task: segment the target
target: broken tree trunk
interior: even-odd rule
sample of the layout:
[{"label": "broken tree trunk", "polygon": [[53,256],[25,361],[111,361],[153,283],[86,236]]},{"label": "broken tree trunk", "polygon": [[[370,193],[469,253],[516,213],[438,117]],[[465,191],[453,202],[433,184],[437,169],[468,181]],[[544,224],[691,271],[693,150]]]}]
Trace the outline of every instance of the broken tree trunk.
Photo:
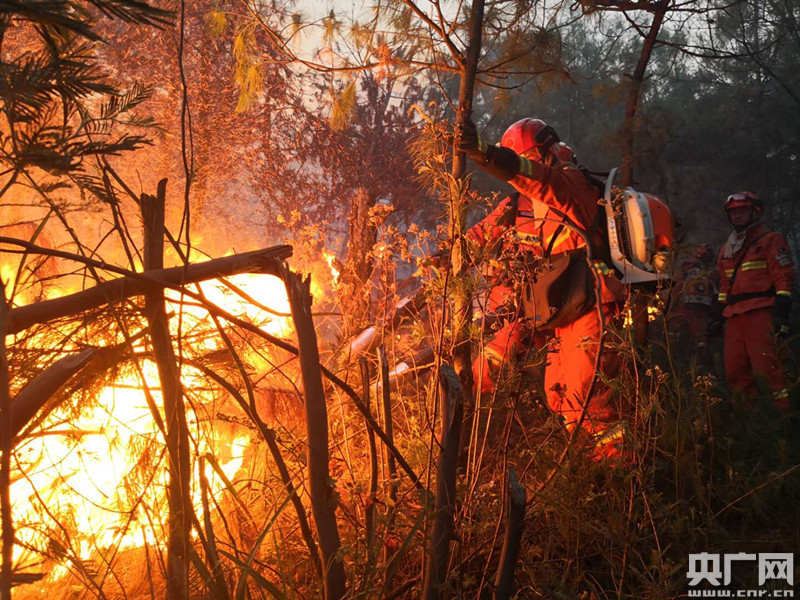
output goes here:
[{"label": "broken tree trunk", "polygon": [[524,519],[526,508],[526,494],[525,489],[519,482],[513,466],[509,471],[509,480],[507,494],[507,508],[506,528],[500,562],[495,581],[495,588],[493,600],[507,600],[512,597],[515,569],[519,553],[522,536]]},{"label": "broken tree trunk", "polygon": [[442,364],[439,371],[440,391],[440,403],[442,430],[440,445],[440,453],[437,460],[436,469],[437,476],[434,520],[429,541],[430,543],[422,596],[423,600],[437,600],[449,597],[446,587],[449,556],[449,546],[454,534],[454,521],[456,478],[463,411],[463,400],[461,383],[455,371],[450,365]]},{"label": "broken tree trunk", "polygon": [[[380,368],[381,395],[381,399],[384,421],[383,426],[387,437],[392,445],[394,444],[393,431],[393,419],[392,415],[390,381],[389,366],[386,354],[385,346],[381,344],[377,352],[379,368]],[[391,453],[387,453],[387,467],[389,479],[389,486],[387,495],[390,500],[390,506],[394,506],[397,494],[397,469],[394,457]]]},{"label": "broken tree trunk", "polygon": [[11,482],[10,475],[12,440],[13,436],[10,417],[12,409],[9,388],[9,370],[8,359],[5,342],[9,311],[9,307],[5,294],[5,282],[0,278],[0,447],[1,451],[0,456],[0,520],[2,524],[1,545],[2,564],[0,568],[0,600],[11,600],[14,530],[12,521],[10,489]]},{"label": "broken tree trunk", "polygon": [[351,204],[351,213],[349,217],[348,255],[339,285],[342,305],[347,308],[342,317],[342,331],[344,339],[350,339],[369,322],[371,288],[368,284],[373,271],[373,262],[372,251],[377,238],[377,230],[370,218],[370,211],[375,203],[375,199],[366,188],[358,188]]},{"label": "broken tree trunk", "polygon": [[[145,292],[145,314],[147,319],[161,386],[165,418],[169,472],[167,495],[169,509],[168,526],[166,589],[166,600],[182,600],[189,597],[189,549],[193,507],[191,499],[190,484],[191,470],[189,436],[180,378],[180,372],[170,334],[163,290]],[[157,196],[141,195],[141,206],[144,228],[144,270],[163,269],[164,222],[166,179],[159,181]]]},{"label": "broken tree trunk", "polygon": [[317,529],[324,573],[323,587],[325,600],[338,600],[346,594],[346,578],[340,550],[340,539],[335,516],[336,498],[329,474],[328,419],[316,334],[311,309],[310,277],[303,278],[285,267],[283,275],[289,298],[294,326],[297,334],[303,387],[306,409],[307,444],[309,489],[313,514]]},{"label": "broken tree trunk", "polygon": [[8,311],[7,334],[18,333],[36,324],[78,314],[110,303],[119,302],[133,296],[149,293],[160,294],[164,287],[178,287],[183,285],[245,272],[278,275],[279,264],[292,254],[291,246],[283,245],[179,267],[153,270],[142,274],[132,274],[97,285],[87,290],[51,300],[34,303]]},{"label": "broken tree trunk", "polygon": [[[376,505],[379,471],[377,447],[374,433],[366,422],[365,427],[367,435],[370,465],[370,474],[368,496],[365,505],[365,537],[367,548],[367,558],[364,568],[363,589],[369,589],[374,570],[376,531]],[[360,358],[359,363],[361,371],[363,402],[369,412],[371,409],[371,390],[369,365],[365,358]]]}]

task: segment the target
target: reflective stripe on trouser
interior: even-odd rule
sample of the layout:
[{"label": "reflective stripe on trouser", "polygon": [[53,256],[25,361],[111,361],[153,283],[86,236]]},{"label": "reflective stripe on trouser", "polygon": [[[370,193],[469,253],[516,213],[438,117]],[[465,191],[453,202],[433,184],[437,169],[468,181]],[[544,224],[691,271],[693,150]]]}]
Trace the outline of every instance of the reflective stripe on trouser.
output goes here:
[{"label": "reflective stripe on trouser", "polygon": [[772,391],[776,407],[784,404],[788,405],[788,396],[785,392],[786,383],[781,369],[772,329],[771,307],[766,307],[735,315],[726,319],[724,346],[724,359],[727,380],[732,389],[752,396],[757,393],[754,376],[759,376],[764,378]]},{"label": "reflective stripe on trouser", "polygon": [[[549,407],[555,412],[563,416],[567,427],[571,428],[579,421],[586,401],[586,411],[582,426],[590,435],[604,430],[621,419],[620,397],[613,397],[608,387],[598,378],[591,397],[585,400],[593,379],[600,334],[600,324],[597,311],[593,310],[566,327],[556,329],[548,354],[548,364],[545,374],[545,388]],[[603,352],[600,368],[605,377],[612,378],[619,372],[621,364],[619,355],[608,347]],[[615,305],[607,304],[603,306],[605,319],[610,319],[618,311]]]},{"label": "reflective stripe on trouser", "polygon": [[624,449],[625,438],[627,435],[627,428],[625,422],[621,421],[613,424],[604,430],[597,432],[594,439],[593,457],[598,460],[612,459],[616,459],[623,453]]},{"label": "reflective stripe on trouser", "polygon": [[497,372],[505,361],[512,360],[520,345],[522,334],[522,324],[518,320],[507,323],[496,332],[484,347],[482,355],[477,357],[473,362],[473,378],[479,385],[482,394],[489,394],[493,388],[492,374]]}]

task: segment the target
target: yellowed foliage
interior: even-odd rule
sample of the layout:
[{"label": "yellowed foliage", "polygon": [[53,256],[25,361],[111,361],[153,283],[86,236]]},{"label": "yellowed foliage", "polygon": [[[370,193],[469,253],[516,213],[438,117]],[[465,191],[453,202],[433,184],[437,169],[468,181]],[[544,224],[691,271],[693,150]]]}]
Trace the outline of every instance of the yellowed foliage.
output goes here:
[{"label": "yellowed foliage", "polygon": [[355,107],[356,93],[356,79],[349,83],[338,97],[334,95],[330,122],[331,128],[335,131],[342,131],[347,127]]},{"label": "yellowed foliage", "polygon": [[225,13],[222,11],[214,9],[208,12],[205,16],[205,21],[209,31],[209,35],[214,39],[221,37],[225,32],[227,28],[227,19]]},{"label": "yellowed foliage", "polygon": [[245,24],[238,30],[234,38],[233,51],[234,59],[238,62],[247,62],[254,46],[253,32],[251,24]]},{"label": "yellowed foliage", "polygon": [[337,32],[338,32],[340,25],[340,21],[338,21],[335,15],[335,11],[332,9],[327,17],[322,20],[323,34],[323,42],[327,45],[331,45]]},{"label": "yellowed foliage", "polygon": [[392,51],[391,49],[385,40],[381,40],[381,41],[376,51],[379,60],[382,65],[387,65],[391,64],[392,60]]},{"label": "yellowed foliage", "polygon": [[357,21],[350,27],[350,36],[355,46],[360,49],[365,48],[369,45],[372,37],[372,33],[370,29]]},{"label": "yellowed foliage", "polygon": [[293,36],[298,34],[303,24],[303,16],[301,12],[296,12],[291,15],[291,20],[292,22],[291,27],[291,31]]}]

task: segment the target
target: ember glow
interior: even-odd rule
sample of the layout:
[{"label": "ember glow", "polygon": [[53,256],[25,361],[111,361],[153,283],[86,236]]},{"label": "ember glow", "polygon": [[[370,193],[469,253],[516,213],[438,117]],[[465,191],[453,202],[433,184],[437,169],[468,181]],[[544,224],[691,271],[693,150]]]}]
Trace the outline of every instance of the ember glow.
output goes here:
[{"label": "ember glow", "polygon": [[274,275],[241,274],[230,277],[225,280],[229,285],[219,280],[214,280],[200,284],[203,293],[209,301],[235,316],[246,317],[252,322],[258,324],[265,332],[280,336],[288,335],[292,331],[288,297],[282,280]]},{"label": "ember glow", "polygon": [[[16,529],[15,562],[20,571],[48,574],[43,581],[20,588],[23,599],[50,592],[69,574],[85,579],[85,564],[113,563],[119,552],[164,550],[167,538],[167,504],[168,462],[163,435],[152,412],[164,413],[158,372],[144,337],[133,342],[133,350],[142,358],[125,364],[114,380],[89,399],[68,398],[53,409],[42,423],[24,433],[18,440],[12,460],[12,507]],[[235,485],[254,432],[235,423],[219,422],[218,413],[241,415],[241,409],[199,372],[185,363],[180,370],[187,401],[187,418],[193,451],[192,500],[197,515],[203,515],[199,468],[202,463],[210,497],[230,495],[230,485]],[[291,337],[292,326],[286,289],[280,278],[264,274],[242,274],[198,284],[203,297],[210,303],[278,337]],[[172,290],[165,290],[166,306],[174,339],[190,345],[189,357],[228,355],[208,310],[193,298]],[[269,354],[241,349],[254,381],[281,387],[267,378],[276,366]],[[106,347],[124,342],[125,337],[112,327],[89,341],[90,345]],[[0,265],[4,281],[14,281],[19,264],[12,261]],[[15,306],[37,301],[33,294],[16,294]],[[43,332],[40,342],[26,340],[31,347],[51,348]],[[53,287],[47,298],[78,291]],[[321,263],[318,281],[330,277],[327,266]],[[69,344],[63,347],[64,357],[79,348]],[[231,325],[223,319],[218,322],[226,329]],[[18,337],[8,336],[7,343],[14,343]],[[147,325],[142,318],[136,329]],[[323,294],[318,283],[314,291]]]},{"label": "ember glow", "polygon": [[[15,456],[17,476],[12,488],[13,506],[18,537],[22,543],[16,546],[18,559],[22,564],[35,561],[35,556],[22,547],[49,551],[57,540],[69,565],[78,560],[90,560],[114,547],[115,551],[147,544],[153,548],[163,545],[166,537],[161,516],[167,512],[165,494],[167,475],[162,438],[147,402],[142,381],[135,375],[122,378],[102,390],[94,403],[74,417],[69,406],[60,407],[49,416],[40,433],[27,438],[18,446]],[[189,412],[189,426],[197,445],[197,454],[213,456],[224,478],[206,460],[205,473],[212,494],[223,489],[241,467],[243,454],[250,442],[249,435],[240,433],[221,439],[220,434],[209,427],[208,418]],[[141,361],[146,387],[156,405],[162,406],[155,363]],[[70,523],[78,534],[65,537],[46,517],[52,517],[54,521]],[[192,503],[201,513],[201,503],[196,462]],[[65,569],[55,569],[51,575],[51,582],[66,573]],[[186,389],[198,386],[200,381],[184,378]]]}]

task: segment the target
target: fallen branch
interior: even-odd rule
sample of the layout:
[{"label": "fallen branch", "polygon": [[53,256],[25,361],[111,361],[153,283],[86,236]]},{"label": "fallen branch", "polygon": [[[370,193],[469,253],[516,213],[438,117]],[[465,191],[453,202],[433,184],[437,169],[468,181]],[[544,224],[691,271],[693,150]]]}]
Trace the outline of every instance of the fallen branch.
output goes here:
[{"label": "fallen branch", "polygon": [[15,334],[36,324],[78,314],[111,303],[116,303],[131,297],[160,291],[166,288],[179,289],[184,285],[246,272],[279,275],[279,265],[292,254],[292,246],[283,245],[173,268],[152,270],[143,273],[127,272],[123,269],[110,269],[127,274],[123,277],[99,284],[89,289],[56,299],[38,302],[8,311],[7,334]]},{"label": "fallen branch", "polygon": [[22,429],[60,388],[87,365],[98,352],[98,348],[88,348],[78,353],[67,356],[57,361],[27,383],[11,401],[11,427],[12,435],[16,436]]}]

